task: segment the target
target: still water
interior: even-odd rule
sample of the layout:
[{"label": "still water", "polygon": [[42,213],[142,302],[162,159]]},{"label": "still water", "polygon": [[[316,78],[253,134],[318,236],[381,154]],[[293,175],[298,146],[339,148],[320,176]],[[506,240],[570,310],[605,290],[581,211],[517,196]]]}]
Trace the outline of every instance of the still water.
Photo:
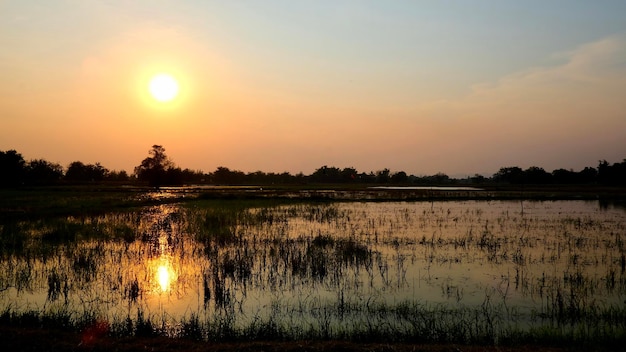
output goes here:
[{"label": "still water", "polygon": [[473,307],[506,310],[505,319],[529,325],[539,317],[552,315],[559,306],[622,307],[626,302],[626,210],[588,201],[448,201],[444,202],[363,202],[301,203],[233,208],[226,203],[206,203],[168,204],[100,215],[35,220],[2,225],[3,241],[0,278],[0,309],[4,311],[73,312],[115,322],[137,317],[138,312],[174,330],[180,322],[193,316],[207,321],[226,314],[242,327],[268,317],[289,326],[334,325],[353,318],[378,323],[390,318],[371,308],[413,304],[450,309]]}]

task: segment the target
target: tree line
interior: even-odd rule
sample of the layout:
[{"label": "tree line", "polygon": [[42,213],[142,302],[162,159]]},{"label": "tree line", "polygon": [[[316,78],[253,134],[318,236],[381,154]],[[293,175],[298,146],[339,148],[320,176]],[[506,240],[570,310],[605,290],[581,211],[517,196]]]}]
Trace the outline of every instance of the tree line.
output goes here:
[{"label": "tree line", "polygon": [[325,166],[318,168],[311,175],[267,172],[258,171],[247,173],[221,166],[213,172],[207,173],[197,170],[183,169],[177,166],[167,155],[164,147],[155,144],[149,151],[147,156],[130,174],[125,171],[110,170],[99,163],[91,164],[75,161],[69,164],[66,168],[58,164],[41,159],[36,159],[27,161],[16,150],[0,151],[0,187],[12,187],[26,185],[79,184],[108,183],[132,183],[147,184],[151,186],[194,184],[239,185],[304,184],[309,183],[332,184],[385,184],[408,185],[501,184],[521,185],[528,184],[573,184],[582,185],[589,184],[619,186],[626,186],[626,158],[621,162],[611,164],[604,160],[600,161],[598,167],[586,167],[579,171],[560,169],[549,172],[535,166],[524,169],[517,167],[503,167],[490,177],[480,175],[459,179],[450,177],[443,173],[426,176],[409,175],[403,171],[392,172],[388,169],[366,172],[360,172],[352,167],[341,168]]}]

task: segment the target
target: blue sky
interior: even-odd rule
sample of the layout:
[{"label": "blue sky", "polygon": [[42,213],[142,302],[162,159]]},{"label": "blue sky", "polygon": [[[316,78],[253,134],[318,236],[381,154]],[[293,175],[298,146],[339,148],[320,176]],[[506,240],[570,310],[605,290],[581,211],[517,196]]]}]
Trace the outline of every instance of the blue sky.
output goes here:
[{"label": "blue sky", "polygon": [[[44,158],[66,165],[71,161],[100,162],[110,168],[132,170],[153,143],[163,144],[179,166],[212,171],[219,165],[246,171],[311,172],[321,165],[351,166],[366,172],[387,168],[418,174],[447,173],[452,174],[495,173],[499,167],[511,165],[577,169],[596,165],[598,160],[621,161],[626,155],[626,143],[620,137],[626,129],[626,110],[620,94],[626,86],[626,1],[289,1],[0,1],[0,108],[0,119],[6,127],[0,134],[0,150],[16,149],[29,158]],[[140,82],[156,69],[173,72],[181,81],[184,94],[177,106],[165,108],[145,103]]]}]

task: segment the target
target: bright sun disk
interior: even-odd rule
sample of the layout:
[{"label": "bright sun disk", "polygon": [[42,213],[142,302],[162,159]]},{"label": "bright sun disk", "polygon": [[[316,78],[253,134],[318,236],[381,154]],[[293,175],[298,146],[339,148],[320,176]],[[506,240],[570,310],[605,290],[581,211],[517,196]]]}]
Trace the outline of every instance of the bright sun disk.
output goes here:
[{"label": "bright sun disk", "polygon": [[168,74],[162,73],[154,76],[150,81],[149,86],[149,90],[153,98],[161,102],[167,102],[173,100],[177,96],[179,91],[179,87],[178,83],[175,78]]}]

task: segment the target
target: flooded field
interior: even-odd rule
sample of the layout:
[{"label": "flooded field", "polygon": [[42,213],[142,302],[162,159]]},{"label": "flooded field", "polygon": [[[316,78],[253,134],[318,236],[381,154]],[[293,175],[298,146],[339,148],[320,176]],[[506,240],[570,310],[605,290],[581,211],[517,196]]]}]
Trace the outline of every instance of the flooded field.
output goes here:
[{"label": "flooded field", "polygon": [[626,210],[592,201],[541,201],[341,202],[279,203],[275,201],[199,200],[191,202],[159,205],[98,215],[43,218],[1,224],[0,314],[9,315],[30,315],[79,325],[102,321],[112,332],[122,335],[158,334],[206,339],[233,338],[331,338],[442,341],[496,342],[530,334],[551,334],[563,338],[594,338],[624,336],[626,329]]}]

